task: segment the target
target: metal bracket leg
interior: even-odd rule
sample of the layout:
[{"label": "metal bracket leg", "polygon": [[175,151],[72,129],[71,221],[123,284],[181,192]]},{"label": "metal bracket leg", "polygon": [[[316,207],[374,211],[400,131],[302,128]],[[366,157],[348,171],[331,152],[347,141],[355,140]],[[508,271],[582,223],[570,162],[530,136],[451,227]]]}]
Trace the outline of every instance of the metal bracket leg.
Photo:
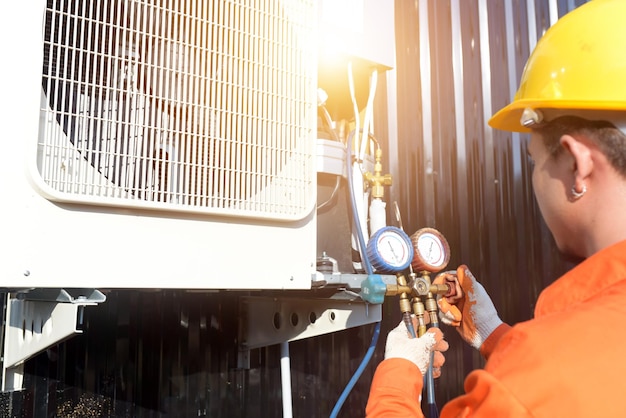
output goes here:
[{"label": "metal bracket leg", "polygon": [[34,299],[30,299],[28,294],[7,294],[2,366],[2,391],[18,390],[22,388],[24,362],[31,357],[53,345],[81,332],[83,308],[87,305],[94,305],[104,300],[104,296],[98,291],[94,297],[82,297],[66,302],[42,299],[40,294],[34,293]]}]

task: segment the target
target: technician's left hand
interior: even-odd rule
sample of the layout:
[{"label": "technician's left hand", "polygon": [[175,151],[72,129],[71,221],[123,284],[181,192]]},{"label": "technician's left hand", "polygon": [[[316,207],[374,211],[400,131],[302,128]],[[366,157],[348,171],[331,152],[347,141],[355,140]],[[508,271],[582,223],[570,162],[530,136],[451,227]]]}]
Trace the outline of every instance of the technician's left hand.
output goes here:
[{"label": "technician's left hand", "polygon": [[424,335],[419,338],[411,338],[403,321],[398,326],[388,333],[385,350],[385,359],[394,358],[404,358],[416,364],[423,376],[427,371],[432,352],[434,353],[433,358],[433,377],[438,378],[441,374],[441,368],[445,362],[445,358],[443,354],[449,347],[448,343],[444,340],[442,331],[438,328],[430,328]]},{"label": "technician's left hand", "polygon": [[439,315],[442,322],[455,327],[462,338],[474,348],[479,349],[488,337],[503,323],[491,299],[484,288],[475,278],[466,265],[461,265],[454,271],[445,272],[438,274],[433,283],[440,284],[445,283],[455,286],[455,296],[451,297],[438,296],[437,301],[439,308]]}]

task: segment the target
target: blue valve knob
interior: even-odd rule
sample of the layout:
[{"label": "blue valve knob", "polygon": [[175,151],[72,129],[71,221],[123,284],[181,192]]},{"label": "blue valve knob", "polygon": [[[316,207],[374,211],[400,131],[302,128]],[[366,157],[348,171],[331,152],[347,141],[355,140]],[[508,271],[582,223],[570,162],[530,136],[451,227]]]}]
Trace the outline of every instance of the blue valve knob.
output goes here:
[{"label": "blue valve knob", "polygon": [[382,304],[384,301],[387,288],[386,284],[382,281],[382,276],[377,274],[370,274],[361,284],[361,292],[360,294],[361,298],[367,302],[374,304]]}]

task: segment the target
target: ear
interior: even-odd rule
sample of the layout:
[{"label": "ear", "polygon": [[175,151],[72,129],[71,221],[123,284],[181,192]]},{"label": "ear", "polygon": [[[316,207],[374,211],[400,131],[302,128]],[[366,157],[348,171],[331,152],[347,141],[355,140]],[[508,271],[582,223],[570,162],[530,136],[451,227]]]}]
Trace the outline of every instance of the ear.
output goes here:
[{"label": "ear", "polygon": [[560,139],[561,144],[569,154],[573,161],[572,169],[574,173],[576,190],[581,190],[587,177],[591,175],[594,167],[591,149],[588,143],[570,135],[565,134]]}]

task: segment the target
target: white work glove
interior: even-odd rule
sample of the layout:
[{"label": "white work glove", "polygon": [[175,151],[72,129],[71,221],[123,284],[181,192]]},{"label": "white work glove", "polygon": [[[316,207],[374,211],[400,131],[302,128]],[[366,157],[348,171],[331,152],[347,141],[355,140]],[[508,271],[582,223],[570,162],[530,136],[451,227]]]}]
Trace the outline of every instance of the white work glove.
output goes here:
[{"label": "white work glove", "polygon": [[449,297],[438,296],[437,301],[440,312],[439,317],[443,323],[455,327],[463,339],[473,347],[479,349],[490,334],[503,322],[499,317],[494,305],[482,285],[478,283],[466,265],[461,265],[454,271],[449,271],[438,274],[433,283],[438,284],[446,283],[455,287],[456,295]]},{"label": "white work glove", "polygon": [[406,359],[414,363],[419,369],[423,376],[427,370],[432,352],[434,352],[433,361],[433,377],[439,377],[441,374],[441,367],[445,361],[445,359],[442,353],[448,349],[448,344],[443,338],[443,334],[439,328],[430,328],[421,338],[411,338],[403,321],[398,326],[388,333],[385,350],[385,359],[396,358],[401,358]]}]

